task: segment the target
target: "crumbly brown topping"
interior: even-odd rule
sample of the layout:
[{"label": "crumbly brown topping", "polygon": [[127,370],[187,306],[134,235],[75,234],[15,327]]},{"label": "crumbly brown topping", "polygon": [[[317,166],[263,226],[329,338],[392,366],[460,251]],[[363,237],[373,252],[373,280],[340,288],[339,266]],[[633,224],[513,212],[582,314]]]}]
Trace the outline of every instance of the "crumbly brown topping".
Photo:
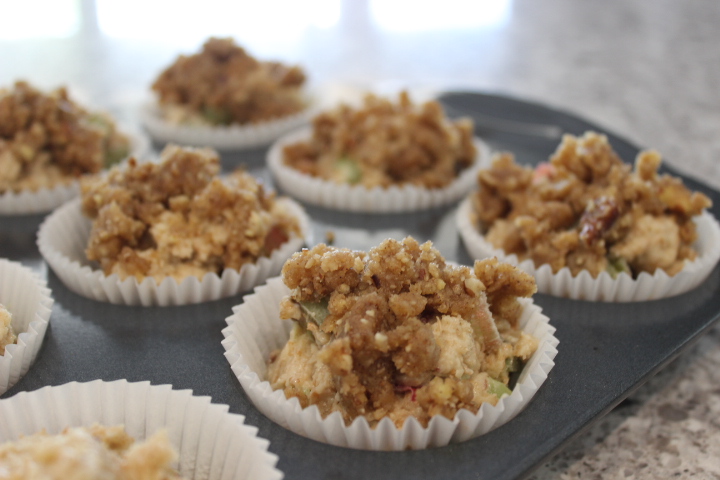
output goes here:
[{"label": "crumbly brown topping", "polygon": [[9,191],[36,190],[68,183],[83,174],[98,172],[104,167],[123,159],[129,152],[129,138],[117,131],[113,121],[106,114],[89,112],[71,100],[65,88],[60,88],[46,95],[25,82],[16,82],[12,90],[0,90],[0,194]]},{"label": "crumbly brown topping", "polygon": [[68,428],[58,435],[50,435],[45,432],[23,437],[16,441],[0,444],[0,475],[6,480],[39,480],[94,479],[121,480],[182,480],[171,464],[178,456],[164,432],[157,433],[143,442],[135,443],[134,439],[127,434],[122,426],[107,427],[96,424],[90,427]]},{"label": "crumbly brown topping", "polygon": [[18,340],[12,326],[12,315],[6,308],[4,305],[0,304],[0,355],[4,355],[6,346],[13,344]]},{"label": "crumbly brown topping", "polygon": [[86,252],[88,259],[98,261],[106,274],[116,273],[121,277],[134,276],[140,280],[149,275],[160,281],[168,275],[180,280],[191,275],[201,278],[207,273],[221,273],[224,268],[240,269],[244,264],[255,262],[260,256],[268,256],[291,236],[300,233],[298,221],[248,173],[238,171],[222,179],[218,177],[220,169],[219,158],[214,150],[185,148],[170,145],[163,150],[160,163],[138,163],[132,158],[126,169],[114,168],[107,175],[85,178],[81,183],[83,212],[94,221]]},{"label": "crumbly brown topping", "polygon": [[432,188],[444,187],[457,178],[459,172],[474,164],[476,149],[473,143],[473,125],[471,120],[463,119],[453,122],[446,118],[439,103],[434,101],[414,105],[406,92],[402,92],[397,103],[371,95],[366,96],[362,109],[344,105],[319,115],[314,119],[312,139],[285,146],[283,153],[285,163],[303,173],[339,183],[360,184],[369,188],[377,186],[386,187],[399,184],[408,184]]},{"label": "crumbly brown topping", "polygon": [[280,316],[297,322],[287,346],[272,355],[267,376],[274,389],[283,389],[288,397],[297,397],[304,407],[315,403],[324,416],[338,410],[348,424],[356,417],[363,416],[373,425],[387,416],[399,427],[411,415],[425,425],[434,414],[452,418],[459,409],[477,411],[483,402],[495,403],[508,389],[509,373],[533,354],[537,347],[537,340],[521,332],[517,324],[521,310],[517,297],[532,295],[536,289],[534,279],[518,269],[493,259],[477,262],[474,268],[449,265],[429,242],[421,245],[409,236],[404,241],[386,240],[366,253],[330,247],[322,244],[294,255],[283,267],[283,280],[293,292],[281,301]]},{"label": "crumbly brown topping", "polygon": [[636,158],[634,169],[622,161],[612,149],[606,137],[593,132],[587,132],[580,138],[566,134],[550,161],[534,169],[516,165],[511,154],[501,154],[494,161],[492,167],[478,173],[479,191],[472,196],[474,213],[480,229],[494,246],[522,259],[531,258],[536,265],[549,264],[555,272],[566,266],[575,275],[586,269],[594,278],[605,270],[614,276],[623,271],[635,276],[642,272],[654,273],[656,269],[662,269],[672,276],[682,269],[685,261],[695,259],[697,254],[691,245],[698,239],[693,218],[712,204],[704,194],[689,191],[678,178],[657,174],[662,159],[656,151],[643,151]]},{"label": "crumbly brown topping", "polygon": [[234,123],[243,124],[261,122],[286,116],[302,111],[306,107],[299,91],[305,81],[305,74],[299,66],[287,66],[280,63],[259,61],[248,54],[231,39],[210,38],[204,45],[200,53],[188,56],[182,55],[157,78],[152,87],[159,97],[160,104],[168,108],[165,112],[169,120],[184,123],[201,122],[221,125]]}]

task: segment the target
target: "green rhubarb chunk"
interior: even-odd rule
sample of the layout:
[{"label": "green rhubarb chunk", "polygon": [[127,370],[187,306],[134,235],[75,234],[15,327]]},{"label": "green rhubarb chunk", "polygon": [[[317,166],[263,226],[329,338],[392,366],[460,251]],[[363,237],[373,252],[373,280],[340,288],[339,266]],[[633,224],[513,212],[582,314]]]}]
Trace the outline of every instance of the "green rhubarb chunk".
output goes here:
[{"label": "green rhubarb chunk", "polygon": [[327,298],[317,302],[302,301],[298,302],[304,314],[307,318],[307,320],[311,321],[317,325],[320,326],[328,315],[329,314],[328,307],[328,301]]},{"label": "green rhubarb chunk", "polygon": [[620,257],[609,256],[607,260],[607,265],[606,270],[614,280],[620,273],[627,273],[628,275],[632,275],[631,269],[628,263],[624,258]]},{"label": "green rhubarb chunk", "polygon": [[232,117],[230,113],[226,110],[220,108],[209,106],[205,106],[202,110],[202,114],[205,119],[209,122],[214,125],[229,125],[232,121]]},{"label": "green rhubarb chunk", "polygon": [[99,114],[90,114],[86,119],[90,125],[102,128],[107,134],[111,130],[111,126],[108,118],[103,115]]},{"label": "green rhubarb chunk", "polygon": [[347,157],[343,157],[338,159],[335,165],[335,168],[343,182],[351,184],[357,184],[362,179],[362,171],[358,163],[354,160]]},{"label": "green rhubarb chunk", "polygon": [[130,152],[128,147],[122,146],[123,147],[112,148],[108,149],[105,154],[104,164],[106,168],[107,168],[119,162],[128,156]]},{"label": "green rhubarb chunk", "polygon": [[520,358],[518,357],[508,357],[505,362],[506,364],[506,369],[508,373],[512,373],[521,370],[522,366],[522,362]]},{"label": "green rhubarb chunk", "polygon": [[488,390],[487,388],[488,393],[495,395],[499,398],[506,394],[509,395],[513,392],[503,383],[497,380],[488,377]]}]

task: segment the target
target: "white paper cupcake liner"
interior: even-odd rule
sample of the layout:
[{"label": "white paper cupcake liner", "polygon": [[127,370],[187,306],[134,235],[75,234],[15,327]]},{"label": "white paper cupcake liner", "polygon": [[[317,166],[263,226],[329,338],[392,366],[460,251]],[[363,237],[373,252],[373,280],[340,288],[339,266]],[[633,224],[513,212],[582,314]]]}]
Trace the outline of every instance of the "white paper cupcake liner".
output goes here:
[{"label": "white paper cupcake liner", "polygon": [[310,106],[301,112],[278,119],[255,124],[243,125],[216,126],[204,125],[180,125],[169,122],[162,117],[159,106],[153,101],[146,101],[143,105],[140,112],[140,118],[143,125],[152,137],[159,142],[202,147],[212,147],[218,149],[233,150],[254,148],[268,145],[284,134],[308,123],[316,113],[313,100],[309,100]]},{"label": "white paper cupcake liner", "polygon": [[665,271],[658,269],[653,275],[643,271],[636,279],[625,273],[621,273],[614,280],[608,272],[602,272],[594,279],[586,270],[574,277],[566,266],[554,274],[548,263],[537,267],[530,258],[520,262],[516,254],[506,255],[503,250],[496,248],[481,235],[471,218],[472,205],[469,198],[460,204],[456,216],[457,226],[461,237],[472,258],[479,259],[494,256],[503,261],[513,264],[535,277],[539,292],[561,297],[591,301],[624,302],[646,301],[679,295],[695,288],[707,278],[720,258],[720,226],[715,218],[706,211],[695,219],[699,237],[694,246],[699,255],[695,261],[687,262],[683,270],[673,276],[669,276]]},{"label": "white paper cupcake liner", "polygon": [[331,209],[370,213],[408,212],[442,206],[455,202],[466,195],[475,187],[477,171],[484,166],[488,166],[491,155],[489,147],[476,137],[474,142],[478,152],[474,165],[464,170],[456,180],[446,187],[431,189],[410,185],[385,188],[377,187],[369,189],[361,185],[344,185],[305,174],[285,165],[283,161],[282,151],[285,145],[309,139],[311,135],[311,129],[303,128],[284,136],[274,143],[267,155],[268,166],[280,188],[287,194],[307,203]]},{"label": "white paper cupcake liner", "polygon": [[462,409],[452,421],[440,415],[432,418],[426,428],[413,418],[408,419],[402,428],[398,428],[386,417],[373,430],[364,418],[359,418],[347,427],[338,411],[323,419],[316,405],[303,409],[296,398],[287,398],[282,390],[273,390],[266,378],[267,360],[273,350],[282,348],[287,341],[294,322],[279,319],[279,305],[281,298],[290,291],[277,276],[244,298],[244,304],[234,307],[234,314],[226,319],[228,326],[223,330],[225,354],[233,371],[253,403],[261,412],[280,425],[308,438],[338,446],[372,450],[392,450],[419,449],[442,446],[452,442],[460,442],[483,434],[503,424],[515,416],[527,405],[546,378],[554,363],[558,341],[554,336],[555,328],[550,325],[548,319],[530,299],[523,299],[524,310],[520,322],[523,330],[539,339],[538,349],[525,366],[511,395],[503,397],[495,407],[486,402],[476,414]]},{"label": "white paper cupcake liner", "polygon": [[203,480],[281,480],[284,474],[275,468],[278,457],[268,451],[269,441],[257,437],[257,429],[244,424],[244,416],[230,413],[227,405],[213,404],[209,397],[193,396],[191,390],[173,390],[170,385],[152,385],[148,382],[130,382],[123,380],[108,382],[97,380],[86,383],[72,383],[21,393],[0,401],[0,442],[17,440],[21,436],[37,433],[44,429],[50,434],[56,434],[68,427],[90,426],[95,423],[107,426],[124,425],[127,433],[137,440],[144,440],[159,430],[164,429],[170,442],[178,452],[180,459],[173,465],[185,479]]},{"label": "white paper cupcake liner", "polygon": [[69,289],[78,294],[99,301],[125,305],[162,306],[185,305],[215,300],[247,291],[266,280],[269,276],[278,274],[287,258],[300,249],[304,243],[311,244],[311,230],[309,219],[301,206],[289,198],[277,198],[300,223],[301,236],[294,235],[268,257],[261,257],[256,263],[243,265],[239,271],[228,268],[219,275],[209,272],[201,280],[191,275],[180,282],[169,276],[158,284],[154,278],[148,276],[140,283],[134,276],[121,280],[117,274],[107,275],[95,264],[86,259],[85,251],[92,224],[81,212],[80,199],[73,200],[55,211],[40,226],[37,243],[41,254],[56,274]]},{"label": "white paper cupcake liner", "polygon": [[12,386],[26,373],[35,360],[44,339],[54,301],[46,284],[40,277],[26,267],[16,262],[0,259],[0,303],[12,314],[12,326],[18,338],[16,343],[5,347],[5,354],[0,356],[0,395],[4,394]]},{"label": "white paper cupcake liner", "polygon": [[[49,188],[41,188],[36,191],[6,192],[0,195],[0,215],[28,215],[49,212],[79,195],[79,182],[75,180],[67,184]],[[147,155],[150,151],[150,141],[146,134],[120,123],[119,129],[130,137],[131,145],[131,155],[141,158]]]}]

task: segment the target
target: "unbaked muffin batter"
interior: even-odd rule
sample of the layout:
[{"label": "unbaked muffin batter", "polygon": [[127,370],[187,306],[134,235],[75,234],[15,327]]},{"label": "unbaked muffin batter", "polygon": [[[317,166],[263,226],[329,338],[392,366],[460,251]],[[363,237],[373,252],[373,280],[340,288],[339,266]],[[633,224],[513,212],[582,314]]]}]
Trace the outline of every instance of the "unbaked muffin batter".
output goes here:
[{"label": "unbaked muffin batter", "polygon": [[15,83],[14,89],[0,89],[0,193],[49,188],[68,183],[87,173],[94,173],[126,157],[130,151],[130,143],[128,137],[118,131],[112,119],[105,114],[89,112],[70,99],[65,87],[46,94],[23,81]]},{"label": "unbaked muffin batter", "polygon": [[656,151],[643,151],[636,158],[634,169],[620,159],[612,149],[606,137],[593,132],[587,132],[580,138],[567,134],[549,162],[533,168],[516,165],[511,154],[501,154],[494,161],[492,167],[478,173],[479,190],[472,198],[475,220],[488,241],[508,254],[515,254],[521,259],[531,258],[536,265],[549,264],[555,272],[567,266],[574,276],[586,269],[594,278],[606,270],[614,277],[623,271],[635,277],[641,272],[653,273],[660,268],[671,276],[682,270],[685,261],[697,258],[692,245],[697,238],[696,228],[693,218],[711,205],[710,199],[701,193],[689,191],[678,178],[657,174],[662,159]]},{"label": "unbaked muffin batter", "polygon": [[342,104],[336,109],[319,114],[313,121],[312,137],[308,140],[284,146],[283,157],[285,164],[306,174],[339,183],[363,185],[368,188],[407,184],[430,188],[444,187],[457,179],[459,172],[475,163],[476,149],[473,143],[473,124],[469,118],[452,122],[446,118],[439,103],[432,101],[416,106],[404,91],[397,102],[371,95],[367,96],[361,109]]},{"label": "unbaked muffin batter", "polygon": [[245,263],[252,263],[262,256],[268,256],[292,236],[300,233],[297,219],[248,173],[237,171],[224,178],[217,177],[220,171],[219,157],[213,150],[186,148],[170,145],[162,151],[160,163],[137,163],[132,158],[126,168],[113,168],[107,175],[85,178],[81,183],[83,212],[94,221],[86,251],[87,258],[98,262],[107,275],[117,273],[122,279],[133,275],[140,281],[149,275],[159,282],[169,275],[179,280],[192,275],[201,279],[207,273],[220,274],[226,268],[240,269]]},{"label": "unbaked muffin batter", "polygon": [[0,355],[4,355],[6,346],[13,344],[17,341],[17,337],[14,331],[11,323],[12,321],[12,314],[0,303]]},{"label": "unbaked muffin batter", "polygon": [[188,56],[182,55],[155,80],[152,89],[157,93],[162,112],[166,120],[180,124],[203,124],[220,125],[256,123],[280,118],[297,113],[306,108],[301,89],[305,82],[305,74],[299,66],[287,66],[278,62],[258,61],[229,38],[211,38],[204,44],[201,53]]},{"label": "unbaked muffin batter", "polygon": [[90,427],[67,428],[59,435],[50,435],[44,432],[20,438],[16,441],[0,444],[0,480],[66,480],[70,479],[85,480],[95,479],[112,480],[182,480],[170,465],[177,458],[177,454],[167,438],[164,432],[157,433],[143,442],[135,443],[134,439],[127,434],[122,426],[105,427],[97,424]]},{"label": "unbaked muffin batter", "polygon": [[338,410],[348,424],[361,415],[373,425],[387,416],[399,427],[411,415],[426,425],[431,417],[437,414],[452,418],[461,408],[476,412],[484,401],[495,404],[502,395],[512,393],[507,385],[511,373],[520,369],[537,348],[538,340],[521,332],[518,321],[522,309],[517,297],[528,297],[536,291],[534,279],[513,266],[491,259],[475,263],[474,268],[448,265],[430,242],[422,244],[410,237],[402,241],[388,239],[367,253],[329,247],[322,244],[294,255],[283,268],[283,281],[293,292],[281,301],[280,317],[296,322],[286,346],[271,356],[267,378],[275,389],[283,389],[287,397],[297,397],[303,407],[317,405],[323,417]]}]

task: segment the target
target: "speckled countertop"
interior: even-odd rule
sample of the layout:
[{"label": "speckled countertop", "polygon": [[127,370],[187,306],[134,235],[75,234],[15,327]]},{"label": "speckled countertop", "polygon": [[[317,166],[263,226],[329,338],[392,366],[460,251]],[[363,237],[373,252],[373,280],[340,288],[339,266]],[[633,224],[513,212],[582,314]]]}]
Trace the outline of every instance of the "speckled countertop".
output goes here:
[{"label": "speckled countertop", "polygon": [[[317,83],[330,82],[362,87],[383,84],[407,85],[413,88],[465,87],[515,95],[574,112],[617,133],[640,146],[656,148],[675,167],[720,189],[720,3],[714,0],[613,0],[586,3],[574,0],[456,1],[430,2],[448,9],[450,14],[415,15],[424,8],[418,3],[357,0],[309,2],[287,22],[266,7],[246,5],[246,14],[259,20],[235,27],[212,12],[223,5],[214,1],[205,9],[194,3],[193,28],[187,28],[169,12],[142,2],[123,2],[124,14],[107,10],[115,2],[80,1],[68,4],[82,6],[78,32],[63,38],[47,38],[42,31],[12,38],[0,32],[0,86],[24,77],[46,87],[67,83],[85,99],[130,117],[159,69],[180,52],[195,49],[207,35],[233,35],[257,55],[302,63]],[[593,479],[720,478],[720,328],[716,327],[665,369],[531,476],[537,480],[587,478]],[[16,16],[15,23],[34,22],[32,18]]]},{"label": "speckled countertop", "polygon": [[717,327],[700,339],[694,347],[663,370],[612,411],[574,441],[565,449],[531,476],[531,480],[572,479],[632,479],[684,478],[713,479],[720,478],[720,416],[720,370],[720,331]]}]

